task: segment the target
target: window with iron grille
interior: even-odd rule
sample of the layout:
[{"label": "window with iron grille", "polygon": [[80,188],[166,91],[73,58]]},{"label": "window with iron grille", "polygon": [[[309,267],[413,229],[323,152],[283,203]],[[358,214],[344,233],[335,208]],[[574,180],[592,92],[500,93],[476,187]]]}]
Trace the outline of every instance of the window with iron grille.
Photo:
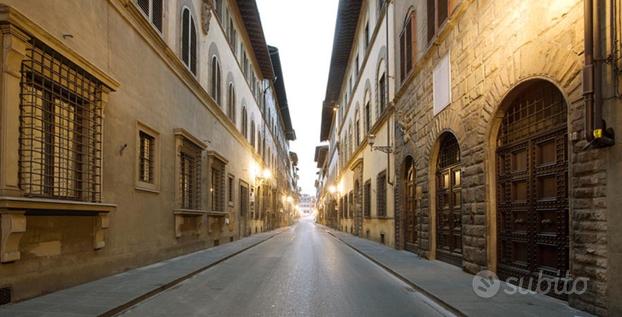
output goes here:
[{"label": "window with iron grille", "polygon": [[211,186],[210,190],[211,196],[211,211],[225,211],[224,205],[225,195],[225,163],[215,158],[211,162]]},{"label": "window with iron grille", "polygon": [[202,149],[198,146],[187,139],[183,138],[182,142],[182,146],[179,154],[180,158],[180,181],[181,205],[180,207],[184,209],[192,209],[197,210],[201,209],[201,165]]},{"label": "window with iron grille", "polygon": [[354,212],[354,196],[353,191],[350,191],[349,196],[348,194],[349,200],[348,198],[349,205],[348,209],[349,213],[349,218],[353,218]]},{"label": "window with iron grille", "polygon": [[197,37],[194,19],[190,12],[190,11],[187,7],[182,10],[182,59],[184,63],[190,69],[192,73],[196,75],[197,69],[197,64],[196,60],[197,56]]},{"label": "window with iron grille", "polygon": [[248,185],[245,184],[247,183],[242,183],[240,180],[240,195],[239,199],[240,203],[240,215],[245,216],[247,215],[249,207],[249,190]]},{"label": "window with iron grille", "polygon": [[155,137],[152,136],[143,131],[139,131],[139,139],[140,145],[139,152],[139,180],[143,182],[153,184],[154,182],[155,148]]},{"label": "window with iron grille", "polygon": [[386,190],[386,171],[383,171],[377,175],[377,185],[376,189],[377,199],[376,204],[377,202],[377,217],[386,217],[386,202],[387,204],[386,195],[387,195]]},{"label": "window with iron grille", "polygon": [[162,33],[162,11],[163,5],[162,0],[135,0],[141,10],[145,15],[150,22]]},{"label": "window with iron grille", "polygon": [[370,217],[371,215],[371,180],[367,180],[364,185],[364,216],[366,217]]},{"label": "window with iron grille", "polygon": [[228,178],[228,182],[227,186],[228,190],[227,196],[228,194],[228,201],[231,205],[234,201],[234,177],[233,175],[229,175]]},{"label": "window with iron grille", "polygon": [[21,68],[20,96],[19,173],[20,187],[26,196],[94,202],[101,201],[102,113],[102,83],[85,71],[39,41],[33,39]]}]

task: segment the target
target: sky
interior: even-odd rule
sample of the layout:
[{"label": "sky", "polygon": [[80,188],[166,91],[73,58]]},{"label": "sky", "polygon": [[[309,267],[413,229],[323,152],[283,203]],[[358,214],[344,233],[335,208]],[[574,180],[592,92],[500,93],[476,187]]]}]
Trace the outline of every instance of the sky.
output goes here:
[{"label": "sky", "polygon": [[320,144],[320,134],[321,108],[325,95],[332,50],[332,45],[338,1],[332,0],[316,0],[312,1],[296,0],[257,0],[263,28],[267,43],[279,49],[290,113],[296,134],[297,140],[290,143],[291,150],[297,153],[299,160],[299,185],[302,189],[302,193],[315,195],[314,183],[317,169],[314,160],[315,146]]}]

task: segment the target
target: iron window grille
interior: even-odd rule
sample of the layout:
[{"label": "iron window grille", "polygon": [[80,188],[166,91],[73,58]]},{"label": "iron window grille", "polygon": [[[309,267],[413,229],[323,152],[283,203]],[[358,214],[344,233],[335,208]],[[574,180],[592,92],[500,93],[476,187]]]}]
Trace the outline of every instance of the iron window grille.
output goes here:
[{"label": "iron window grille", "polygon": [[214,159],[212,163],[211,172],[211,186],[210,190],[211,196],[211,211],[224,211],[225,187],[225,164],[219,160]]},{"label": "iron window grille", "polygon": [[101,202],[102,118],[102,83],[90,74],[38,40],[32,40],[28,48],[21,69],[20,96],[19,175],[20,188],[24,191],[25,196],[80,201]]},{"label": "iron window grille", "polygon": [[384,172],[379,173],[377,177],[377,216],[380,217],[385,217],[386,215],[386,171],[382,171]]},{"label": "iron window grille", "polygon": [[183,139],[182,147],[179,154],[180,158],[180,178],[179,182],[180,186],[181,206],[182,209],[188,209],[197,210],[201,209],[201,165],[202,149],[187,139]]},{"label": "iron window grille", "polygon": [[505,115],[503,124],[500,133],[500,142],[499,146],[511,144],[524,139],[530,136],[536,135],[542,131],[549,131],[551,127],[558,128],[566,125],[566,106],[563,96],[556,89],[552,89],[551,84],[533,83],[523,88],[525,91],[513,101],[512,106]]},{"label": "iron window grille", "polygon": [[155,161],[154,157],[155,149],[155,138],[152,136],[140,130],[139,135],[140,142],[139,155],[139,180],[143,182],[153,184],[154,182],[154,167]]},{"label": "iron window grille", "polygon": [[446,134],[443,138],[441,142],[440,148],[441,148],[438,166],[439,169],[447,168],[448,167],[460,163],[460,150],[459,145],[457,140],[454,136],[450,134]]},{"label": "iron window grille", "polygon": [[366,217],[370,217],[371,215],[371,180],[369,180],[365,182],[364,187],[364,216]]}]

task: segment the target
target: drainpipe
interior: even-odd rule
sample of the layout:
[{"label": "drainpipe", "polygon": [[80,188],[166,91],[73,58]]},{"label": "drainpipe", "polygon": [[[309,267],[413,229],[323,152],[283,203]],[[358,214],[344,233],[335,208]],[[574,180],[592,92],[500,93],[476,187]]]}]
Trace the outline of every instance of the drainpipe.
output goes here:
[{"label": "drainpipe", "polygon": [[585,103],[586,139],[589,142],[586,148],[593,147],[598,148],[612,146],[614,143],[613,129],[605,129],[605,123],[602,117],[602,108],[603,104],[602,93],[602,64],[604,60],[601,55],[601,20],[599,14],[601,7],[601,0],[584,0],[585,9],[584,13],[585,33],[585,58],[583,86]]},{"label": "drainpipe", "polygon": [[[386,61],[385,65],[386,81],[386,89],[387,107],[390,106],[389,101],[391,77],[389,72],[390,70],[390,53],[389,46],[390,42],[389,31],[389,7],[393,0],[387,0],[385,3],[385,16],[386,52]],[[394,184],[391,178],[390,156],[392,151],[387,151],[387,184],[393,187]],[[393,148],[390,143],[391,123],[391,118],[389,118],[387,122],[387,146]],[[391,117],[394,115],[392,113]],[[391,99],[391,103],[393,102]]]}]

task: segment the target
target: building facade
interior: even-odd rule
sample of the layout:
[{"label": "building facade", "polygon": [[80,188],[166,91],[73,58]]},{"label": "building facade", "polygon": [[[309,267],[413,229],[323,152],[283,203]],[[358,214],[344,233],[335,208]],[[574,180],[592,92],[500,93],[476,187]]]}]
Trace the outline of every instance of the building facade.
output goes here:
[{"label": "building facade", "polygon": [[24,299],[142,265],[216,245],[288,224],[297,196],[296,171],[290,160],[289,142],[294,139],[277,48],[266,45],[255,1],[199,0],[5,1],[0,5],[1,52],[0,87],[0,286],[4,302]]},{"label": "building facade", "polygon": [[322,113],[321,132],[321,141],[328,141],[327,153],[320,163],[316,152],[317,165],[325,165],[320,171],[321,184],[318,199],[320,212],[326,213],[319,218],[326,219],[326,224],[340,230],[394,246],[394,212],[393,195],[395,180],[392,147],[394,140],[393,124],[394,112],[391,102],[395,92],[394,77],[393,38],[389,35],[393,33],[393,6],[384,1],[340,1],[338,11],[330,70]]},{"label": "building facade", "polygon": [[[496,272],[500,278],[559,277],[589,278],[587,293],[559,297],[575,307],[601,315],[621,315],[622,307],[617,300],[622,294],[622,271],[619,227],[622,218],[614,207],[621,202],[617,190],[622,170],[619,145],[613,132],[622,128],[619,108],[621,103],[620,6],[618,1],[582,0],[537,1],[416,0],[340,1],[326,101],[323,106],[321,141],[329,142],[316,148],[318,213],[317,222],[365,237],[364,225],[378,217],[378,191],[386,190],[389,198],[388,217],[394,228],[388,244],[434,260],[444,261],[473,274],[485,269]],[[369,120],[365,106],[369,100],[378,109],[378,76],[369,76],[367,69],[379,70],[378,60],[388,64],[386,88],[387,120],[373,110]],[[378,54],[387,54],[385,59],[360,55],[361,35],[371,33],[370,50],[386,45]],[[385,39],[368,21],[384,14],[372,8],[384,8],[388,20]],[[373,179],[385,166],[389,180],[384,187]],[[388,138],[381,137],[383,121],[388,127]],[[387,152],[384,160],[375,155]],[[375,121],[371,125],[357,123]]]},{"label": "building facade", "polygon": [[622,129],[620,106],[620,1],[578,0],[541,1],[394,0],[394,23],[395,97],[396,134],[395,155],[396,194],[395,229],[396,246],[429,258],[448,262],[472,273],[485,269],[493,271],[502,279],[543,276],[569,276],[589,278],[587,293],[561,297],[572,306],[601,315],[622,315],[622,265],[619,228],[622,220],[616,207],[620,203],[621,147],[613,132]]}]

